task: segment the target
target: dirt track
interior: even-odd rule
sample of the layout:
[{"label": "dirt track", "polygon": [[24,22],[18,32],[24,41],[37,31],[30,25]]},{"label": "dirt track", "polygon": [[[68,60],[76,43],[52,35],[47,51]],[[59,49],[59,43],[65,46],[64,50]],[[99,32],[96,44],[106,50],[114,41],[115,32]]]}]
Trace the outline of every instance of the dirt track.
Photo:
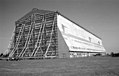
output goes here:
[{"label": "dirt track", "polygon": [[88,58],[82,58],[66,59],[53,59],[37,60],[29,60],[13,61],[0,61],[0,76],[119,76],[119,57],[115,58],[109,57],[90,57]]}]

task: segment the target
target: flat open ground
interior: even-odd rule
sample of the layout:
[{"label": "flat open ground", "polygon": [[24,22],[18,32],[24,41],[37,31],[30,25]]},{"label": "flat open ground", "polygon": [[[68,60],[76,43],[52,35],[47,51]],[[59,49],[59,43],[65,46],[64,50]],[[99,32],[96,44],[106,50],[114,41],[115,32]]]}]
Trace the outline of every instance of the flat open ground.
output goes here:
[{"label": "flat open ground", "polygon": [[90,57],[86,58],[82,58],[66,59],[53,59],[37,60],[29,60],[13,61],[0,61],[0,76],[119,76],[119,57],[112,57],[114,58],[110,57]]}]

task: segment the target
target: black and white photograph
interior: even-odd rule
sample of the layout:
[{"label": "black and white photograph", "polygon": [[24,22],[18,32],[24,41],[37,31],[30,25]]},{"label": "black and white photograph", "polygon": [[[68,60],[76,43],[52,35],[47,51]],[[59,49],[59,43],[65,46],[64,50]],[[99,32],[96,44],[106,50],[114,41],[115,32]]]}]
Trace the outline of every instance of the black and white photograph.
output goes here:
[{"label": "black and white photograph", "polygon": [[0,0],[0,76],[119,76],[119,0]]}]

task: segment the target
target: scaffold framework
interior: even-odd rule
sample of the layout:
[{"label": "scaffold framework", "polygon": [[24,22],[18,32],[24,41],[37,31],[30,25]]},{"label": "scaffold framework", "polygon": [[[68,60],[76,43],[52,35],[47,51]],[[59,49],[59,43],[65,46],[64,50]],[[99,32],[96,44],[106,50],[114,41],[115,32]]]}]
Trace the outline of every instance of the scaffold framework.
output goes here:
[{"label": "scaffold framework", "polygon": [[57,52],[58,43],[57,38],[57,32],[56,19],[57,21],[56,17],[55,12],[42,10],[34,9],[32,11],[22,18],[20,20],[16,21],[16,23],[15,30],[13,34],[15,34],[11,37],[13,38],[10,45],[11,45],[9,49],[10,51],[9,57],[27,57],[25,58],[34,57],[42,57],[40,58],[47,57],[56,57],[58,55]]}]

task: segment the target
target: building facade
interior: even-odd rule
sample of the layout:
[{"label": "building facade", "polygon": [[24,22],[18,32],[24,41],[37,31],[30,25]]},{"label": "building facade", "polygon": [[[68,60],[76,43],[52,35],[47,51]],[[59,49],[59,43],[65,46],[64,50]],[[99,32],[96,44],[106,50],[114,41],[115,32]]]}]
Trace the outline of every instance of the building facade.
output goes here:
[{"label": "building facade", "polygon": [[15,28],[13,34],[12,39],[9,46],[9,57],[13,57],[30,58],[52,58],[57,57],[55,58],[79,57],[83,57],[90,56],[93,54],[100,53],[104,53],[105,51],[104,47],[103,46],[101,38],[100,38],[86,29],[79,25],[74,22],[61,14],[62,13],[51,11],[45,10],[41,10],[34,8],[34,9],[20,19],[15,22]]}]

